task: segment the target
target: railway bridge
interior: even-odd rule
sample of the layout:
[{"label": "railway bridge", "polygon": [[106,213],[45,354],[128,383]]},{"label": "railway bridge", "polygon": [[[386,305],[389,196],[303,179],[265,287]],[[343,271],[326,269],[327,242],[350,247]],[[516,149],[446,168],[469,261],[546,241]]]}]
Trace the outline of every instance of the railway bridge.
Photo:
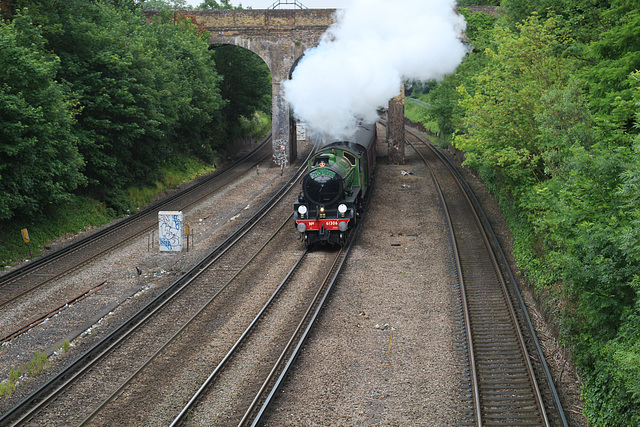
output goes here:
[{"label": "railway bridge", "polygon": [[[283,82],[289,79],[297,61],[301,58],[306,50],[319,44],[321,36],[335,21],[335,9],[245,9],[243,10],[191,10],[179,11],[186,15],[195,16],[196,22],[210,33],[209,43],[213,45],[222,44],[236,45],[251,50],[262,58],[270,69],[272,76],[272,114],[273,160],[277,166],[286,167],[297,157],[295,138],[296,133],[295,122],[291,117],[289,104],[284,98]],[[158,11],[146,11],[148,18]],[[398,120],[400,128],[403,122],[403,117]],[[395,102],[405,102],[403,98]]]},{"label": "railway bridge", "polygon": [[[195,17],[196,23],[210,33],[209,40],[210,45],[226,44],[235,45],[251,50],[262,58],[270,69],[272,76],[272,114],[273,160],[276,165],[286,168],[297,156],[295,138],[296,133],[295,122],[291,117],[289,104],[284,98],[283,82],[289,79],[297,61],[301,58],[306,50],[318,45],[323,34],[335,21],[336,9],[242,9],[240,10],[190,10],[176,11],[187,16]],[[390,161],[397,164],[404,164],[404,92],[389,101],[387,142]],[[495,15],[500,11],[495,7],[470,7],[471,12],[480,12]],[[145,11],[148,18],[159,12]]]}]

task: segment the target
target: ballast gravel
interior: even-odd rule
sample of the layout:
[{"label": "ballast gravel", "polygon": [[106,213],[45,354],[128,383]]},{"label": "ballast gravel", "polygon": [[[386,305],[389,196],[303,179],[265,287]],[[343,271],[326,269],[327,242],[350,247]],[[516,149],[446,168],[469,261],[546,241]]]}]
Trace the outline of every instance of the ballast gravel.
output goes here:
[{"label": "ballast gravel", "polygon": [[[265,422],[269,426],[335,425],[339,426],[362,425],[401,426],[412,425],[445,426],[456,425],[461,421],[460,408],[465,396],[465,377],[454,343],[458,333],[456,321],[459,307],[450,257],[451,246],[445,231],[442,213],[427,170],[408,148],[405,165],[387,165],[385,137],[382,133],[378,151],[378,164],[372,198],[356,245],[319,321]],[[9,372],[30,359],[35,351],[47,351],[50,357],[44,372],[32,379],[27,376],[10,398],[0,396],[0,414],[14,406],[68,363],[133,314],[193,265],[265,201],[285,180],[292,167],[282,172],[267,163],[238,181],[227,192],[184,213],[195,234],[190,251],[177,254],[160,253],[151,244],[151,236],[144,236],[105,256],[81,273],[70,275],[51,285],[46,292],[77,292],[107,280],[108,285],[86,299],[0,348],[0,381],[8,377]],[[580,415],[579,380],[557,346],[553,331],[528,293],[529,303],[557,378],[562,377],[562,393],[570,403],[571,425],[588,425]],[[477,177],[465,170],[472,187],[485,207],[507,252],[511,249],[509,234],[495,202]],[[0,326],[5,326],[28,314],[30,305],[47,296],[43,294],[22,302],[0,314]],[[70,351],[55,350],[64,339],[70,339]],[[122,419],[122,425],[136,425],[135,420]],[[309,148],[302,143],[299,153]]]}]

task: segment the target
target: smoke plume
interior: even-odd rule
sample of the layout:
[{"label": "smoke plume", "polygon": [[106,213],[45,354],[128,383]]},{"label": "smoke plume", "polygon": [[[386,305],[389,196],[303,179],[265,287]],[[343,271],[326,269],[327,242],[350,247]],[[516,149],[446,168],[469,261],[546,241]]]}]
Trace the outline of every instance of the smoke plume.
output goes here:
[{"label": "smoke plume", "polygon": [[399,94],[403,80],[425,80],[438,79],[454,71],[468,51],[459,38],[466,27],[463,17],[454,13],[455,0],[353,0],[346,9],[338,11],[337,21],[323,36],[319,45],[307,51],[295,70],[291,80],[284,82],[285,96],[292,106],[296,117],[306,122],[306,126],[311,133],[322,134],[335,138],[348,138],[353,132],[358,120],[375,121],[378,107],[386,107],[389,100]]}]

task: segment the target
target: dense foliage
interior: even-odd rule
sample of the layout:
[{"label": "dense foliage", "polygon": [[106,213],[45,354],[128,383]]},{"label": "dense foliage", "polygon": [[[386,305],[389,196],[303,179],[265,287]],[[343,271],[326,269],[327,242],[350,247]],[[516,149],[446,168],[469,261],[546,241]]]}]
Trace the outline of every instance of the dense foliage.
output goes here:
[{"label": "dense foliage", "polygon": [[455,74],[429,87],[429,92],[420,98],[432,107],[426,111],[425,121],[437,122],[444,137],[465,152],[466,164],[480,171],[486,182],[499,197],[513,233],[517,264],[535,285],[553,315],[584,379],[585,414],[595,425],[640,425],[640,71],[640,2],[636,0],[503,0],[500,18],[467,14],[468,36],[474,48]]},{"label": "dense foliage", "polygon": [[86,161],[85,171],[91,192],[118,209],[127,209],[124,189],[133,182],[152,182],[159,167],[176,150],[192,149],[196,155],[206,158],[216,146],[209,141],[219,130],[220,124],[215,113],[224,105],[217,88],[218,79],[208,47],[196,34],[196,30],[186,19],[174,26],[170,14],[162,15],[156,24],[146,25],[142,15],[104,3],[72,0],[60,4],[54,0],[48,0],[28,9],[36,21],[42,24],[49,48],[62,60],[57,78],[68,86],[75,101],[81,106],[75,128],[80,152]]},{"label": "dense foliage", "polygon": [[[188,5],[186,0],[141,0],[139,3],[142,8],[148,10],[166,10],[171,9],[188,10],[193,8],[189,5]],[[215,0],[203,0],[197,7],[196,9],[211,9],[215,10],[232,9],[242,9],[242,5],[237,6],[233,6],[229,0],[220,0],[219,2]]]},{"label": "dense foliage", "polygon": [[460,0],[456,2],[456,3],[458,7],[479,6],[499,6],[500,4],[500,0]]},{"label": "dense foliage", "polygon": [[[188,14],[167,10],[171,6],[183,6],[184,1],[154,1],[164,10],[150,22],[146,21],[139,6],[148,3],[134,0],[2,0],[2,11],[5,18],[0,24],[0,195],[0,221],[20,217],[33,219],[45,213],[48,205],[67,201],[75,195],[87,195],[105,203],[116,212],[125,212],[133,207],[126,193],[128,186],[154,184],[158,171],[178,157],[187,155],[211,164],[216,154],[224,150],[228,140],[239,136],[238,129],[246,130],[256,111],[269,113],[270,81],[267,66],[258,59],[247,59],[247,52],[242,51],[233,58],[224,58],[224,71],[216,67],[216,52],[209,48],[206,35]],[[228,1],[218,2],[207,0],[202,8],[232,8]],[[246,78],[235,85],[228,64],[234,62],[235,72]],[[245,101],[255,95],[257,101]]]},{"label": "dense foliage", "polygon": [[45,51],[45,41],[37,28],[33,26],[29,17],[20,15],[11,23],[0,22],[0,113],[0,211],[0,219],[11,217],[15,211],[33,216],[44,205],[65,200],[69,194],[85,181],[81,171],[83,162],[78,150],[78,141],[72,130],[75,111],[66,88],[55,80],[60,66],[59,57]]},{"label": "dense foliage", "polygon": [[[236,123],[243,118],[251,119],[255,111],[269,112],[271,108],[271,81],[270,72],[266,63],[256,54],[248,50],[232,45],[223,45],[215,47],[213,55],[218,72],[224,77],[220,85],[220,90],[223,98],[230,101],[221,109],[227,123]],[[238,137],[241,128],[229,129],[231,139]]]}]

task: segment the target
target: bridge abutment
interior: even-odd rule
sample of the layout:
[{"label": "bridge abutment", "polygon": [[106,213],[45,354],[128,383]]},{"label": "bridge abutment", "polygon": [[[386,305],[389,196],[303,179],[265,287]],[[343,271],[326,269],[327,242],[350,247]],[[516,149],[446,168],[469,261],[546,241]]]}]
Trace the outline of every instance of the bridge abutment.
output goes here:
[{"label": "bridge abutment", "polygon": [[296,158],[297,154],[294,122],[291,117],[291,109],[284,96],[283,82],[289,79],[295,64],[304,54],[306,50],[318,45],[321,37],[335,21],[335,9],[319,9],[289,10],[280,9],[276,10],[221,10],[191,11],[190,14],[195,15],[198,23],[204,26],[210,33],[209,44],[232,44],[251,50],[262,58],[268,66],[272,75],[272,129],[273,163],[280,168],[288,167]]},{"label": "bridge abutment", "polygon": [[401,165],[405,163],[405,139],[404,124],[405,98],[404,87],[402,87],[400,94],[389,101],[389,106],[387,115],[388,131],[387,138],[389,163]]},{"label": "bridge abutment", "polygon": [[273,158],[274,164],[282,168],[288,167],[290,163],[295,160],[295,156],[292,152],[292,147],[295,143],[295,140],[291,140],[290,117],[291,113],[288,103],[284,97],[284,91],[282,82],[274,79],[273,86],[272,113],[272,136]]}]

